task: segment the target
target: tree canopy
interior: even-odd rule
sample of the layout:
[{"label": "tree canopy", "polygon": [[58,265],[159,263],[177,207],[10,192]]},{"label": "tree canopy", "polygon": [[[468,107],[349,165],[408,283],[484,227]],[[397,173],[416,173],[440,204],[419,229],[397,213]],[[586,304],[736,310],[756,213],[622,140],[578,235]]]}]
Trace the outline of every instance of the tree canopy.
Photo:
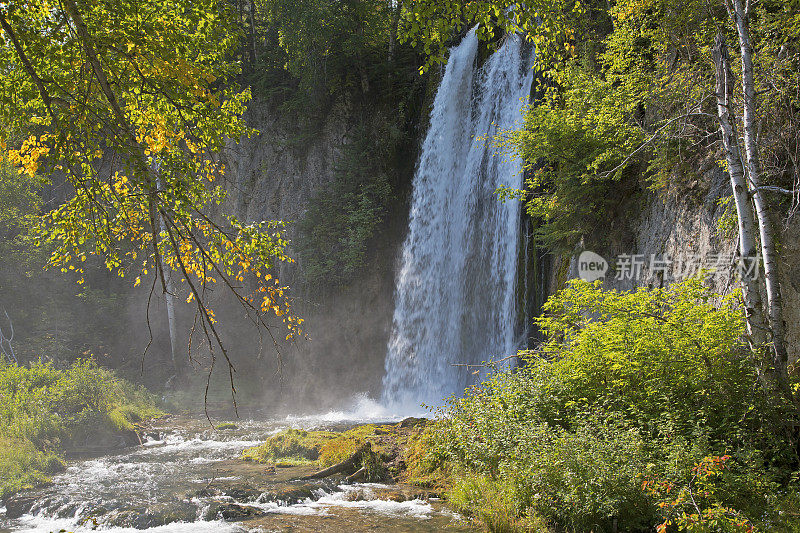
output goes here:
[{"label": "tree canopy", "polygon": [[218,155],[228,140],[253,133],[241,119],[250,91],[237,88],[235,76],[240,68],[230,57],[240,35],[227,5],[217,0],[140,0],[64,1],[28,0],[3,4],[0,10],[2,32],[0,90],[3,147],[10,161],[23,173],[51,175],[65,181],[73,189],[66,201],[46,215],[38,228],[39,241],[55,247],[48,264],[66,271],[81,272],[88,255],[100,256],[108,269],[133,279],[136,286],[149,276],[152,289],[167,290],[165,269],[176,271],[196,309],[194,328],[208,341],[211,352],[218,348],[232,367],[215,325],[217,319],[208,303],[208,294],[218,283],[231,291],[256,325],[268,328],[268,316],[278,316],[287,327],[287,338],[301,333],[300,320],[290,315],[288,295],[271,273],[276,262],[288,261],[279,221],[245,224],[218,211],[224,195],[220,180],[226,170]]}]

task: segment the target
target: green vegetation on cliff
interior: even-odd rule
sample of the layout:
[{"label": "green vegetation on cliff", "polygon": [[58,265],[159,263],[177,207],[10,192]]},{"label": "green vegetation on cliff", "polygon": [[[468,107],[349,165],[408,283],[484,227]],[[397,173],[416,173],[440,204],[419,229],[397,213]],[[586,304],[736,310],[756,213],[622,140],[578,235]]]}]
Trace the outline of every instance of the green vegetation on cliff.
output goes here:
[{"label": "green vegetation on cliff", "polygon": [[113,449],[120,446],[139,443],[134,424],[163,414],[157,406],[155,398],[142,388],[133,385],[115,376],[113,372],[99,367],[91,359],[83,359],[64,369],[58,369],[51,364],[33,363],[28,366],[5,364],[0,367],[0,468],[0,497],[45,481],[48,475],[64,469],[62,458],[65,451]]},{"label": "green vegetation on cliff", "polygon": [[305,276],[310,283],[316,286],[341,286],[357,278],[366,266],[370,244],[375,244],[377,233],[386,219],[392,199],[391,161],[403,134],[390,124],[373,127],[364,127],[356,129],[352,142],[346,145],[335,169],[335,181],[321,190],[312,198],[308,209],[298,226],[300,237],[297,242],[298,253]]}]

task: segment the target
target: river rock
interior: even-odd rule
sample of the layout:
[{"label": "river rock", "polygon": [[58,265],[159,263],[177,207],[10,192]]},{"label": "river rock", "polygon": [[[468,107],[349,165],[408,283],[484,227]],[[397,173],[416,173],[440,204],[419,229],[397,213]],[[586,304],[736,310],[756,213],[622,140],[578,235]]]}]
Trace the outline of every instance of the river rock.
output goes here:
[{"label": "river rock", "polygon": [[222,490],[222,493],[236,501],[241,502],[248,502],[257,500],[262,495],[262,491],[249,487],[236,487],[234,488],[227,488]]},{"label": "river rock", "polygon": [[433,492],[414,487],[400,486],[390,486],[382,488],[378,488],[372,489],[376,499],[400,502],[415,500],[427,500],[432,496]]},{"label": "river rock", "polygon": [[299,487],[287,487],[268,492],[266,492],[260,496],[258,500],[260,503],[271,502],[278,502],[289,505],[292,505],[303,502],[309,499],[315,499],[312,488],[308,486],[303,486]]},{"label": "river rock", "polygon": [[211,521],[221,518],[227,521],[237,521],[262,516],[264,516],[266,513],[258,509],[233,503],[216,501],[212,503],[206,510],[203,515],[204,520]]},{"label": "river rock", "polygon": [[124,449],[142,444],[142,440],[139,434],[134,430],[113,431],[99,430],[95,431],[87,430],[85,435],[78,441],[73,441],[68,445],[67,452],[67,456],[80,456],[102,454]]},{"label": "river rock", "polygon": [[405,428],[416,427],[416,426],[425,424],[429,421],[424,418],[409,417],[402,420],[397,426],[399,428]]},{"label": "river rock", "polygon": [[369,501],[378,500],[399,502],[403,502],[415,500],[426,500],[430,497],[431,493],[427,491],[405,486],[388,486],[384,487],[360,487],[349,491],[345,494],[345,498],[349,501]]},{"label": "river rock", "polygon": [[22,493],[9,496],[3,502],[6,508],[6,517],[12,519],[18,518],[27,513],[28,513],[38,500],[40,496],[36,495]]},{"label": "river rock", "polygon": [[188,492],[186,496],[187,499],[198,498],[203,498],[221,496],[222,492],[215,488],[206,487],[198,490]]},{"label": "river rock", "polygon": [[176,522],[194,522],[197,512],[195,506],[189,503],[177,502],[158,504],[143,508],[120,510],[109,514],[105,522],[112,526],[123,527],[129,527],[137,529],[147,529],[162,526]]},{"label": "river rock", "polygon": [[144,433],[143,441],[160,441],[164,439],[164,435],[158,431],[152,430]]}]

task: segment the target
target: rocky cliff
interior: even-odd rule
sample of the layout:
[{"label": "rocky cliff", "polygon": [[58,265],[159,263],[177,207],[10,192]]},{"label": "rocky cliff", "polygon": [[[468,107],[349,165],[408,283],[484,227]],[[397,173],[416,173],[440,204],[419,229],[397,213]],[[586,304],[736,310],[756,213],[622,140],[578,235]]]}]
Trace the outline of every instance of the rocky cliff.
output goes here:
[{"label": "rocky cliff", "polygon": [[[281,358],[284,365],[280,378],[265,377],[274,387],[264,387],[271,404],[291,404],[294,412],[298,403],[319,409],[339,405],[357,393],[378,394],[383,370],[385,352],[392,319],[395,257],[405,230],[407,209],[402,198],[397,198],[400,213],[390,213],[370,253],[370,259],[355,281],[343,287],[310,287],[304,282],[302,261],[281,267],[280,280],[291,285],[298,312],[305,320],[308,338],[282,347]],[[256,101],[250,105],[246,115],[249,124],[260,133],[229,148],[227,168],[228,209],[245,221],[280,220],[287,222],[286,234],[290,240],[297,238],[298,225],[314,196],[333,182],[337,163],[355,125],[355,107],[341,102],[333,106],[312,134],[299,134],[290,119],[268,104]],[[410,183],[414,164],[408,164],[401,172],[400,196]],[[416,154],[410,152],[402,156],[412,162]],[[289,255],[296,259],[297,255],[290,245]]]},{"label": "rocky cliff", "polygon": [[[731,218],[727,229],[719,222],[721,218],[728,216],[723,201],[732,194],[728,175],[710,159],[700,170],[700,178],[679,194],[647,190],[637,202],[630,202],[609,222],[608,231],[614,235],[595,250],[612,264],[605,282],[607,287],[626,291],[641,286],[661,286],[673,279],[681,279],[702,269],[709,269],[707,280],[717,293],[726,294],[738,288],[737,273],[731,262],[736,260],[738,245],[735,221]],[[790,358],[794,362],[800,355],[800,265],[794,259],[800,256],[800,227],[775,219],[775,227],[780,229],[782,292]],[[578,254],[571,256],[557,257],[549,277],[549,292],[556,290],[568,279],[579,276]],[[639,273],[629,260],[642,265]],[[667,263],[657,263],[651,268],[653,259]]]}]

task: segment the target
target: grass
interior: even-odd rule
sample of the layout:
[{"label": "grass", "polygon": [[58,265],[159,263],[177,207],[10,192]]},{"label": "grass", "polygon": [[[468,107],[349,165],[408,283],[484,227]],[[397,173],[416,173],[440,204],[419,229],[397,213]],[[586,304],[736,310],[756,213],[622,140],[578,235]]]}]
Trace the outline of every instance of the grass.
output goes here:
[{"label": "grass", "polygon": [[85,359],[65,369],[55,368],[52,364],[34,363],[29,366],[0,365],[0,498],[47,481],[49,475],[63,470],[63,453],[87,443],[98,443],[125,432],[134,431],[136,423],[164,414],[156,405],[155,397],[142,388],[118,378],[113,372],[99,367],[93,360]]},{"label": "grass", "polygon": [[473,475],[459,478],[455,481],[447,494],[449,504],[458,511],[474,518],[487,531],[494,533],[507,533],[530,532],[544,533],[552,531],[546,521],[535,515],[529,515],[525,509],[520,509],[519,497],[514,486],[503,481],[485,476]]},{"label": "grass", "polygon": [[318,461],[313,461],[303,457],[293,456],[295,457],[286,457],[274,460],[274,466],[277,468],[286,468],[302,466],[314,466],[318,464]]},{"label": "grass", "polygon": [[436,453],[436,437],[431,427],[426,427],[420,431],[413,433],[406,439],[402,452],[402,457],[405,468],[401,475],[401,479],[407,483],[421,487],[443,491],[449,488],[451,484],[451,478],[448,472],[448,465],[444,457]]},{"label": "grass", "polygon": [[244,459],[273,465],[277,467],[296,466],[315,466],[319,468],[326,468],[348,459],[366,444],[369,444],[370,452],[363,455],[361,465],[367,470],[367,479],[375,481],[385,479],[390,475],[400,475],[399,471],[386,468],[392,461],[398,457],[407,440],[416,434],[418,430],[389,425],[361,425],[345,432],[325,431],[308,431],[293,429],[285,430],[271,437],[261,445],[245,450],[242,455]]},{"label": "grass", "polygon": [[22,439],[13,439],[0,437],[0,500],[12,493],[31,488],[48,481],[48,475],[63,471],[64,463],[57,455],[40,451],[28,440]]},{"label": "grass", "polygon": [[326,442],[335,439],[338,434],[327,431],[309,431],[289,429],[272,436],[261,445],[243,451],[243,459],[264,463],[273,463],[279,460],[300,459],[313,463],[319,462],[321,449]]}]

